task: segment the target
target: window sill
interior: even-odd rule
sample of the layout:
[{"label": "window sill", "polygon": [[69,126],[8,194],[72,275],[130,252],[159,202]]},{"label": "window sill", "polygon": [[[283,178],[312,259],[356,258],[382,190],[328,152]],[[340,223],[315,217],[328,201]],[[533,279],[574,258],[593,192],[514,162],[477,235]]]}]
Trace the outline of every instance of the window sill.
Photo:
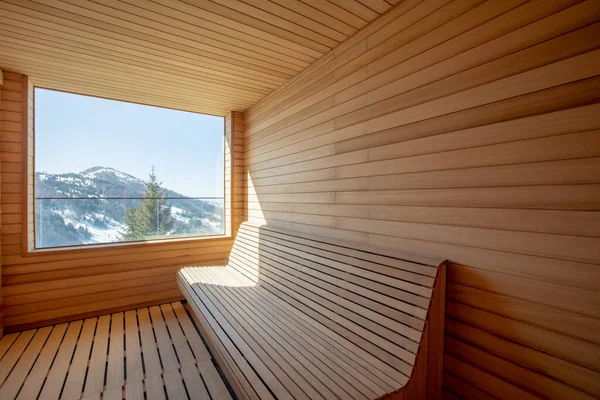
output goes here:
[{"label": "window sill", "polygon": [[40,248],[32,249],[25,253],[24,256],[29,256],[46,255],[64,253],[79,253],[96,252],[99,250],[110,250],[114,251],[130,249],[148,249],[160,247],[168,247],[177,244],[187,244],[192,245],[196,243],[226,241],[232,239],[231,235],[224,234],[222,235],[188,237],[168,239],[156,239],[144,241],[135,241],[111,243],[74,245],[70,246]]}]

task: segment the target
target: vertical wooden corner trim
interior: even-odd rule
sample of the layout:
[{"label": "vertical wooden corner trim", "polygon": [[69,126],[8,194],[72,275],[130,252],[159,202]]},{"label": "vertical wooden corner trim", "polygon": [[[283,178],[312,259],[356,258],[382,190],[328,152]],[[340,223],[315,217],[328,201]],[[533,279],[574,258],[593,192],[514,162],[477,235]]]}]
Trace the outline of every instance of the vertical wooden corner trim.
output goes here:
[{"label": "vertical wooden corner trim", "polygon": [[443,386],[443,368],[444,352],[445,330],[445,307],[446,299],[447,269],[448,261],[443,261],[439,267],[434,286],[434,290],[428,323],[428,341],[427,364],[427,399],[438,399],[442,398]]},{"label": "vertical wooden corner trim", "polygon": [[23,255],[27,254],[30,250],[28,241],[29,227],[29,208],[28,210],[29,192],[28,188],[29,180],[28,162],[29,152],[29,100],[29,77],[23,74],[21,79],[22,89],[22,148],[21,152],[22,183],[21,193],[22,197],[21,222],[21,250]]},{"label": "vertical wooden corner trim", "polygon": [[[3,336],[3,303],[2,282],[2,271],[1,250],[0,246],[0,338],[4,337]],[[3,77],[3,73],[0,69],[0,109],[2,109],[2,95]],[[0,129],[2,124],[1,120],[2,116],[0,112]],[[0,229],[1,227],[1,209],[0,211]],[[0,165],[0,174],[1,172],[1,163]],[[1,179],[0,184],[1,186]],[[0,196],[1,198],[1,193]]]},{"label": "vertical wooden corner trim", "polygon": [[225,115],[224,122],[224,214],[224,223],[225,235],[229,236],[233,236],[233,203],[234,199],[233,194],[233,118],[233,112],[230,112]]},{"label": "vertical wooden corner trim", "polygon": [[235,129],[235,122],[236,117],[235,112],[232,111],[230,114],[230,135],[229,152],[230,156],[229,163],[230,169],[229,167],[230,195],[230,201],[229,205],[230,219],[229,224],[232,237],[235,237],[234,210],[235,194],[235,176],[234,169],[235,165],[234,154],[234,146],[236,134]]}]

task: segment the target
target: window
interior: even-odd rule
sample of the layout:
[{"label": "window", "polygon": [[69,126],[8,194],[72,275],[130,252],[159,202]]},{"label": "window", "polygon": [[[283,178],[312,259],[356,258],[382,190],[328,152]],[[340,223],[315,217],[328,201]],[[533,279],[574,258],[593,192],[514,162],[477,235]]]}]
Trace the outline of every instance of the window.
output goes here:
[{"label": "window", "polygon": [[225,231],[224,194],[224,118],[35,88],[35,148],[34,153],[35,247],[39,248],[197,236],[223,235]]}]

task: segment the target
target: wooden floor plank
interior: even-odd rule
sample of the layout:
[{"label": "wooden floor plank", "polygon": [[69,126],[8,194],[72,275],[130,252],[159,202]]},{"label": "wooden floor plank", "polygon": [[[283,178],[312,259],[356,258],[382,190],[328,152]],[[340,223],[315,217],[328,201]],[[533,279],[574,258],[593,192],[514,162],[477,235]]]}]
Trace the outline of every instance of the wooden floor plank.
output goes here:
[{"label": "wooden floor plank", "polygon": [[210,396],[204,383],[194,362],[190,362],[182,365],[181,370],[188,392],[193,399],[202,400],[210,400]]},{"label": "wooden floor plank", "polygon": [[110,324],[110,316],[104,315],[99,318],[94,338],[94,342],[90,359],[88,374],[86,380],[84,392],[84,397],[93,393],[102,393],[104,386],[104,380],[106,365],[107,352]]},{"label": "wooden floor plank", "polygon": [[53,400],[58,398],[64,385],[69,367],[77,342],[81,329],[83,325],[83,321],[76,321],[69,324],[67,331],[59,348],[58,353],[47,376],[46,382],[39,397],[39,400]]},{"label": "wooden floor plank", "polygon": [[182,378],[178,370],[170,370],[163,373],[167,393],[169,400],[187,400],[188,398],[183,382]]},{"label": "wooden floor plank", "polygon": [[[143,378],[143,369],[141,355],[141,351],[137,318],[137,314],[135,310],[125,312],[126,336],[126,366],[128,387],[131,383],[141,381]],[[132,387],[139,387],[136,385]]]},{"label": "wooden floor plank", "polygon": [[21,400],[36,399],[43,385],[51,365],[54,360],[60,345],[67,330],[68,324],[61,324],[53,327],[49,338],[42,350],[39,357],[24,383],[23,387],[19,393],[17,399]]},{"label": "wooden floor plank", "polygon": [[109,391],[117,388],[121,390],[124,383],[124,356],[123,352],[124,346],[124,332],[123,327],[124,317],[123,313],[116,313],[111,315],[110,342],[108,357],[108,362],[106,380],[105,391]]},{"label": "wooden floor plank", "polygon": [[210,394],[213,399],[222,399],[224,400],[231,399],[231,395],[230,395],[212,361],[204,361],[198,363],[198,369],[208,389]]},{"label": "wooden floor plank", "polygon": [[164,317],[169,333],[174,345],[177,356],[181,364],[192,362],[196,359],[195,358],[188,344],[170,304],[167,304],[160,307]]},{"label": "wooden floor plank", "polygon": [[2,385],[9,375],[15,365],[19,360],[25,349],[36,332],[36,330],[28,330],[30,331],[21,332],[15,342],[8,351],[5,355],[0,362],[0,385]]},{"label": "wooden floor plank", "polygon": [[96,326],[97,320],[96,318],[91,318],[84,321],[83,327],[71,364],[61,399],[63,400],[80,399],[87,370],[88,363]]},{"label": "wooden floor plank", "polygon": [[184,331],[186,337],[195,356],[198,361],[203,361],[210,360],[211,358],[209,353],[197,332],[187,313],[179,301],[171,304],[179,322]]},{"label": "wooden floor plank", "polygon": [[52,327],[45,327],[38,330],[8,377],[0,390],[0,399],[12,400],[16,397],[22,386],[30,370],[31,370],[52,330]]},{"label": "wooden floor plank", "polygon": [[122,388],[121,387],[117,387],[103,392],[102,396],[102,400],[122,400],[123,398]]},{"label": "wooden floor plank", "polygon": [[4,384],[0,384],[0,399],[16,399],[21,400],[36,399],[47,400],[68,399],[105,400],[184,400],[191,399],[205,400],[218,399],[231,400],[231,396],[199,334],[181,303],[174,303],[123,312],[7,335],[0,342],[0,377]]},{"label": "wooden floor plank", "polygon": [[1,361],[4,355],[9,349],[14,342],[15,342],[19,335],[18,333],[12,333],[14,334],[10,334],[3,336],[0,340],[0,361]]},{"label": "wooden floor plank", "polygon": [[129,383],[129,381],[125,386],[125,400],[144,400],[144,389],[142,380]]},{"label": "wooden floor plank", "polygon": [[150,308],[150,313],[152,321],[152,327],[153,327],[162,364],[162,368],[164,372],[171,371],[178,369],[179,363],[175,354],[172,342],[167,330],[160,308],[155,306]]},{"label": "wooden floor plank", "polygon": [[143,382],[145,383],[147,399],[150,400],[165,400],[164,385],[163,386],[162,376],[158,375],[159,376],[153,376],[147,379]]},{"label": "wooden floor plank", "polygon": [[139,326],[142,346],[144,367],[145,367],[145,374],[147,378],[160,377],[162,370],[157,349],[153,330],[148,311],[148,309],[139,309],[138,314]]},{"label": "wooden floor plank", "polygon": [[81,400],[100,400],[101,398],[101,393],[94,393],[87,396],[81,398]]}]

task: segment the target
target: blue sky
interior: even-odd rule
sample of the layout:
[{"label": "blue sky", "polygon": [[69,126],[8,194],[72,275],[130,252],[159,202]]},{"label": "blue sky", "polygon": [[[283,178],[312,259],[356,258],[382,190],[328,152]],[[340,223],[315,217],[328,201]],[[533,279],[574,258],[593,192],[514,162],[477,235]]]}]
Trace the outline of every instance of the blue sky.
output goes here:
[{"label": "blue sky", "polygon": [[223,197],[223,174],[224,118],[97,98],[36,88],[35,101],[36,139],[36,171],[54,173],[80,172],[94,166],[111,167],[146,180],[153,164],[156,172],[164,187],[188,196],[201,197]]}]

